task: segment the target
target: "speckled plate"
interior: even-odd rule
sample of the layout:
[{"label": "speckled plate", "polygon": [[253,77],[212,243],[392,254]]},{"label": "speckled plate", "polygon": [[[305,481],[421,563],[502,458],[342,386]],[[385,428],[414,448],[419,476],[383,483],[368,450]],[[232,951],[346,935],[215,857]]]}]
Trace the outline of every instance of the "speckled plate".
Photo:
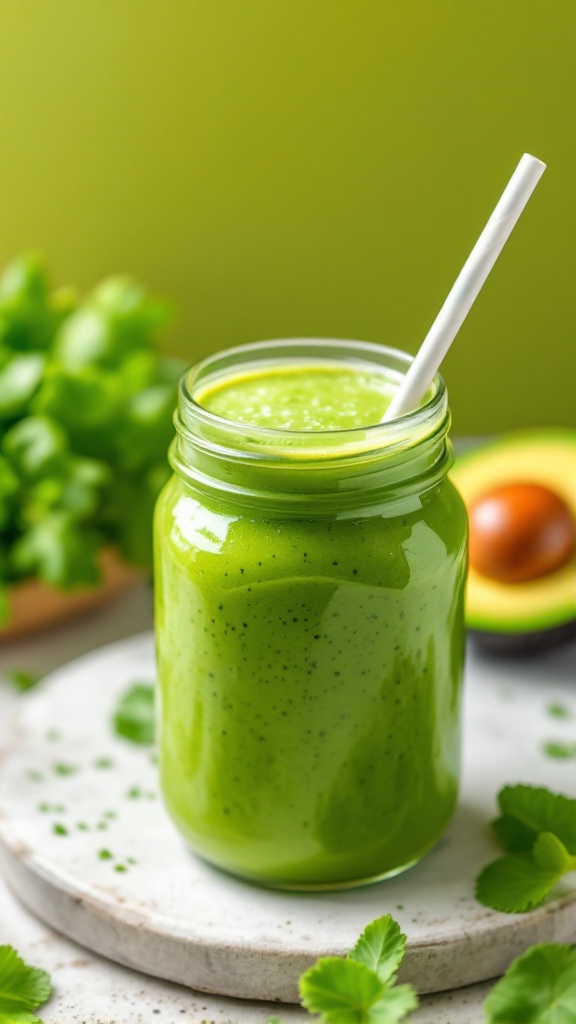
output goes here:
[{"label": "speckled plate", "polygon": [[[255,888],[210,868],[188,852],[168,820],[159,801],[154,759],[148,749],[134,747],[111,734],[109,719],[119,695],[132,680],[153,680],[153,639],[148,634],[111,645],[55,671],[36,692],[22,698],[23,708],[4,731],[0,751],[0,862],[13,890],[34,913],[76,941],[122,964],[196,989],[245,998],[296,1002],[298,975],[319,956],[346,952],[368,921],[388,911],[397,918],[410,939],[401,975],[421,992],[448,990],[496,976],[532,942],[572,940],[575,932],[576,889],[566,884],[545,907],[525,915],[502,915],[478,905],[473,896],[474,876],[497,853],[485,825],[494,814],[494,796],[503,783],[525,781],[576,794],[575,773],[568,763],[543,756],[543,742],[576,732],[576,696],[563,683],[505,680],[494,663],[473,662],[468,669],[463,790],[459,810],[445,838],[420,865],[398,878],[358,890],[317,894],[282,893]],[[560,700],[574,720],[549,718],[546,706]]]}]

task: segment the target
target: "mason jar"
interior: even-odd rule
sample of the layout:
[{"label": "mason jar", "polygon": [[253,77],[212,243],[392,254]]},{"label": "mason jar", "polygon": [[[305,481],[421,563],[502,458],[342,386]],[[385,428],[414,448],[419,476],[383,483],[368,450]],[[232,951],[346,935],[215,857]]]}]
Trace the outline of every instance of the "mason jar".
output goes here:
[{"label": "mason jar", "polygon": [[463,598],[466,566],[467,518],[463,502],[447,477],[452,461],[446,388],[438,375],[419,408],[393,421],[345,429],[279,429],[225,418],[202,404],[211,388],[275,368],[340,367],[383,377],[393,389],[410,366],[411,356],[383,346],[354,341],[282,340],[249,345],[210,356],[182,378],[171,459],[174,474],[159,498],[155,519],[155,585],[161,787],[168,812],[193,851],[224,870],[265,885],[305,890],[360,885],[399,873],[417,862],[437,841],[452,816],[458,792],[461,691],[464,650]]}]

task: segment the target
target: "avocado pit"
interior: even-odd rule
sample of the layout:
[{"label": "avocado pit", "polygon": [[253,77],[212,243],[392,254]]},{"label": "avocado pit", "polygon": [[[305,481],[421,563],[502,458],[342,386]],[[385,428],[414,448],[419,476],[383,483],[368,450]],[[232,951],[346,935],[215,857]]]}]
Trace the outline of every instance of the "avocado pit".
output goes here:
[{"label": "avocado pit", "polygon": [[576,520],[569,506],[557,493],[541,485],[528,482],[517,482],[497,487],[482,495],[470,505],[470,563],[476,571],[492,579],[506,583],[521,583],[539,578],[555,571],[567,563],[576,550]]}]

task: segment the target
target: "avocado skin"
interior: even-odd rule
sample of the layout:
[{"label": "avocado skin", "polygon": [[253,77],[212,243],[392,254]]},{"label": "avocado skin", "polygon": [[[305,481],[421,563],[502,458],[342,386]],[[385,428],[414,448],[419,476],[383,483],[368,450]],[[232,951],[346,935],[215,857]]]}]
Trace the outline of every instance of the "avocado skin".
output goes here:
[{"label": "avocado skin", "polygon": [[525,654],[544,652],[553,647],[568,643],[576,639],[576,619],[555,626],[540,630],[525,632],[501,633],[468,629],[468,634],[475,647],[483,653],[490,655],[514,657]]}]

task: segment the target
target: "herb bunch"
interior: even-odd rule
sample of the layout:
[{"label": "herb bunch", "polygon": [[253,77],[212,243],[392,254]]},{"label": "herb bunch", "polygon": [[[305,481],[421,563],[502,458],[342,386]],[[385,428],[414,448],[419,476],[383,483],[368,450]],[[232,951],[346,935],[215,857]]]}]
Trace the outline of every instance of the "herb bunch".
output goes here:
[{"label": "herb bunch", "polygon": [[168,319],[168,307],[147,295],[141,285],[129,277],[113,277],[105,280],[81,301],[72,289],[51,290],[43,262],[36,254],[25,254],[10,263],[0,278],[0,618],[6,614],[6,588],[30,575],[62,589],[99,582],[98,553],[104,545],[115,545],[124,560],[148,570],[151,563],[151,520],[154,501],[168,474],[166,454],[172,435],[172,415],[176,400],[176,382],[183,368],[178,361],[161,357],[156,350],[157,332]]}]

